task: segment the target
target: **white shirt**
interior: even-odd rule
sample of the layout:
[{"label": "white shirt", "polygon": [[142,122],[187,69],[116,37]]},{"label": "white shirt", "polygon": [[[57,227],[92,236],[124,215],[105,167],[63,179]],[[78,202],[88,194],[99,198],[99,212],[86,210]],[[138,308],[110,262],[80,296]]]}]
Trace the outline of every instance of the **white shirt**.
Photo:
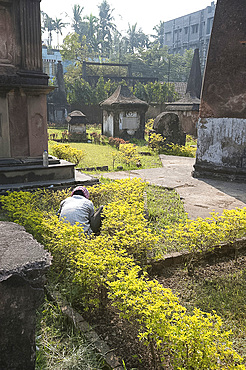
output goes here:
[{"label": "white shirt", "polygon": [[90,220],[94,213],[94,207],[92,202],[83,196],[79,195],[74,195],[66,199],[61,202],[59,212],[60,213],[59,218],[66,222],[70,223],[72,225],[79,223],[83,229],[85,233],[91,234],[92,232],[90,225]]}]

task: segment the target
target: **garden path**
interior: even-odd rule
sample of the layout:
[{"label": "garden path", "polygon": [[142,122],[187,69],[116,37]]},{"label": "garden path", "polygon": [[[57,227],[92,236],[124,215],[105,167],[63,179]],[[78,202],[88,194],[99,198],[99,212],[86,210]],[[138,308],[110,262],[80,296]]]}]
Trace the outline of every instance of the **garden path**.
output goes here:
[{"label": "garden path", "polygon": [[119,179],[139,177],[153,185],[162,186],[166,188],[173,189],[177,191],[184,203],[185,210],[188,214],[189,218],[194,219],[198,217],[209,217],[210,213],[214,211],[220,214],[226,209],[242,208],[246,207],[246,183],[242,183],[212,179],[198,179],[192,177],[193,166],[195,162],[195,158],[169,156],[165,155],[160,155],[163,167],[157,168],[114,172],[108,173],[104,173],[103,177],[114,179]]}]

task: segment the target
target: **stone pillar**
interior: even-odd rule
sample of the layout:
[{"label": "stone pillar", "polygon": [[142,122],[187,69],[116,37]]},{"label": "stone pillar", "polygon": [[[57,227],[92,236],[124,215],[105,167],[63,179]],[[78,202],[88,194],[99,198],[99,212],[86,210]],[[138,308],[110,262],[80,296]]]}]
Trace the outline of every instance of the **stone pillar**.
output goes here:
[{"label": "stone pillar", "polygon": [[48,76],[42,72],[41,24],[40,23],[40,0],[12,0],[0,1],[0,158],[12,158],[41,157],[43,152],[48,148],[46,95],[51,89],[48,85]]},{"label": "stone pillar", "polygon": [[218,0],[214,20],[203,84],[200,111],[200,116],[198,124],[198,145],[194,176],[196,177],[203,176],[221,177],[227,179],[246,180],[246,123],[246,29],[245,25],[246,9],[246,4],[245,0],[239,0],[235,1],[227,0]]},{"label": "stone pillar", "polygon": [[13,370],[17,369],[34,370],[35,366],[36,351],[35,340],[36,310],[42,301],[44,294],[44,289],[45,273],[51,262],[51,256],[31,235],[26,232],[24,228],[14,223],[0,222],[0,295],[1,299],[0,312],[0,370]]}]

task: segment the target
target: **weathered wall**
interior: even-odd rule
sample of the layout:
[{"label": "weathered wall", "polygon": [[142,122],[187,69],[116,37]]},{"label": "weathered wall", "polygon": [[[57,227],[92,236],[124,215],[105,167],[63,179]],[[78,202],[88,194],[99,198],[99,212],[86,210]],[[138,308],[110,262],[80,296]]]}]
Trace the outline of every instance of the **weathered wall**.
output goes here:
[{"label": "weathered wall", "polygon": [[112,112],[108,112],[104,110],[103,113],[103,124],[102,128],[103,132],[103,135],[110,137],[113,137],[114,135],[114,117]]},{"label": "weathered wall", "polygon": [[98,106],[100,105],[93,105],[77,104],[73,104],[75,105],[71,105],[71,111],[78,110],[79,110],[85,114],[88,120],[89,124],[93,124],[98,123],[96,124],[102,123],[102,109]]},{"label": "weathered wall", "polygon": [[199,120],[198,127],[198,146],[197,161],[200,162],[213,163],[219,166],[224,166],[240,168],[246,167],[242,162],[242,159],[244,155],[244,148],[246,148],[246,123],[244,119],[232,118],[203,118]]},{"label": "weathered wall", "polygon": [[199,112],[195,111],[182,111],[184,112],[179,111],[177,113],[179,117],[181,126],[183,130],[186,134],[191,135],[195,137],[197,137],[197,124],[198,120]]}]

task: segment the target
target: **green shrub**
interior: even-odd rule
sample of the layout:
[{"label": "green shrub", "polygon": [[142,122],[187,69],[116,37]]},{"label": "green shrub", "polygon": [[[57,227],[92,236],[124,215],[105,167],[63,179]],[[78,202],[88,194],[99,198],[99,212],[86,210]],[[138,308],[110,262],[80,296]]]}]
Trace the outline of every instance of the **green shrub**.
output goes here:
[{"label": "green shrub", "polygon": [[54,144],[52,147],[52,154],[60,159],[66,160],[72,162],[73,162],[77,165],[83,158],[85,155],[85,153],[83,151],[72,147],[68,144]]},{"label": "green shrub", "polygon": [[166,249],[186,250],[192,252],[201,252],[211,250],[214,246],[224,242],[233,242],[237,238],[246,237],[246,208],[240,209],[239,208],[234,210],[224,210],[222,215],[215,213],[211,213],[211,217],[203,219],[199,217],[195,220],[187,220],[178,224],[173,227],[170,225],[163,230],[165,240],[164,244]]},{"label": "green shrub", "polygon": [[159,134],[153,133],[149,135],[149,146],[152,150],[157,151],[160,153],[161,149],[162,148],[165,141],[161,134]]},{"label": "green shrub", "polygon": [[183,146],[176,144],[170,143],[172,144],[165,144],[165,145],[161,147],[160,152],[163,154],[177,156],[191,157],[195,157],[196,155],[196,148],[188,146]]},{"label": "green shrub", "polygon": [[120,144],[119,149],[120,155],[122,160],[127,166],[136,165],[140,166],[141,164],[137,149],[135,145],[130,143],[126,143],[124,144]]}]

